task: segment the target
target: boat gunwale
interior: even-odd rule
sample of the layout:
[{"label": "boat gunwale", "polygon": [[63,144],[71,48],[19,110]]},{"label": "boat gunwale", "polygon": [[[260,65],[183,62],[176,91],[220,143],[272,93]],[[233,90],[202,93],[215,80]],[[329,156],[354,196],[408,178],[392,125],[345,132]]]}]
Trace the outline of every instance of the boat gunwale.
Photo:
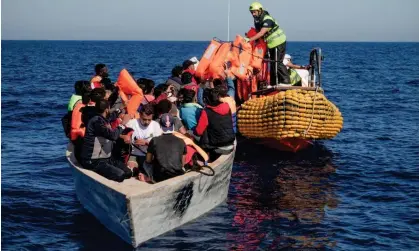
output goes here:
[{"label": "boat gunwale", "polygon": [[[80,172],[101,184],[123,195],[128,199],[139,196],[139,195],[144,196],[162,189],[192,180],[198,178],[203,174],[196,172],[189,172],[182,175],[178,176],[159,182],[155,184],[151,184],[137,180],[133,180],[139,184],[127,184],[127,180],[120,183],[108,179],[93,171],[80,167],[79,164],[74,162],[74,155],[72,149],[73,147],[71,142],[67,145],[66,154],[66,158],[73,168],[75,168]],[[231,159],[231,166],[233,163],[235,158],[230,158],[235,155],[236,148],[235,144],[234,150],[230,153],[226,155],[222,155],[217,159],[213,162],[208,164],[215,171],[223,166],[228,161]],[[128,179],[130,182],[133,178]],[[135,187],[139,189],[134,189]]]}]

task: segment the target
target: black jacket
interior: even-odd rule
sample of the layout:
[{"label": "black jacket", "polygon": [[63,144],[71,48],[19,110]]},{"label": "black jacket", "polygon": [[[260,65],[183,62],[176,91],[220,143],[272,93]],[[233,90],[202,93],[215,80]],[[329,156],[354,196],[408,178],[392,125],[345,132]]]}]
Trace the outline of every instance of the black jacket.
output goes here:
[{"label": "black jacket", "polygon": [[81,160],[85,161],[110,158],[112,151],[114,142],[118,139],[123,129],[120,126],[115,129],[111,129],[110,123],[101,115],[97,115],[89,120],[88,125],[86,129],[84,140],[81,153]]}]

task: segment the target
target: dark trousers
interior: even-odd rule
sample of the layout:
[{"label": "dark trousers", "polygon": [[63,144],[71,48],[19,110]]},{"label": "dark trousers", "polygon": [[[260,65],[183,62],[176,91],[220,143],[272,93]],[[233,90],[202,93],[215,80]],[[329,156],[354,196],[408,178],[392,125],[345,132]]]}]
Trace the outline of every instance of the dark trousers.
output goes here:
[{"label": "dark trousers", "polygon": [[88,161],[82,160],[82,164],[84,168],[91,170],[95,172],[108,179],[120,182],[133,176],[132,170],[128,168],[123,162],[115,160],[111,158],[107,158],[109,159],[104,159],[90,160]]},{"label": "dark trousers", "polygon": [[277,62],[270,62],[270,81],[271,85],[275,85],[281,83],[288,84],[290,83],[290,79],[288,71],[286,67],[283,63],[284,55],[285,57],[286,46],[286,42],[285,42],[272,49],[269,49],[269,59]]}]

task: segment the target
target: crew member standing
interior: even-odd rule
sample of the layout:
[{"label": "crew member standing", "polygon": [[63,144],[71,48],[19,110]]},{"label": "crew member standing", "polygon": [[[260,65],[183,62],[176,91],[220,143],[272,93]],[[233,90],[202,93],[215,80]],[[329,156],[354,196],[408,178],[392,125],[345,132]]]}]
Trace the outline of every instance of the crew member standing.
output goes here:
[{"label": "crew member standing", "polygon": [[289,74],[286,67],[283,63],[284,58],[286,49],[286,36],[283,30],[279,26],[275,20],[269,15],[268,11],[264,10],[260,2],[255,2],[250,5],[249,9],[254,19],[254,23],[255,27],[258,33],[254,36],[246,41],[250,42],[262,38],[266,41],[269,52],[269,57],[271,61],[270,73],[271,85],[275,85],[280,83],[285,84],[290,84],[290,79]]}]

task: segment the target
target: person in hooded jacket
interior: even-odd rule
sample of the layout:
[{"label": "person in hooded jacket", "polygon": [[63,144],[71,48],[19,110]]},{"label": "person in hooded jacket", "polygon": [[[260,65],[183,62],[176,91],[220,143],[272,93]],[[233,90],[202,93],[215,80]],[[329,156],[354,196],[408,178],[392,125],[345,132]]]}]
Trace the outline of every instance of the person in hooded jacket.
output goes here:
[{"label": "person in hooded jacket", "polygon": [[119,182],[121,182],[125,179],[132,177],[134,173],[131,169],[128,168],[126,164],[112,157],[113,146],[115,141],[117,141],[123,131],[127,127],[123,126],[131,119],[129,115],[124,116],[120,125],[116,128],[112,129],[107,119],[110,113],[110,108],[108,100],[103,100],[96,102],[95,107],[98,114],[90,119],[87,126],[82,148],[81,155],[81,163],[84,168],[91,170],[101,175],[106,178]]},{"label": "person in hooded jacket", "polygon": [[171,85],[174,86],[176,93],[176,94],[180,91],[182,83],[181,78],[182,73],[183,71],[183,67],[179,65],[177,65],[172,69],[171,74],[171,75],[166,82],[167,85]]},{"label": "person in hooded jacket", "polygon": [[203,97],[206,107],[201,112],[195,131],[195,135],[201,136],[199,144],[203,149],[207,151],[213,156],[217,154],[227,154],[234,150],[235,133],[233,129],[232,116],[229,105],[220,101],[220,96],[217,89],[205,89],[204,92]]}]

